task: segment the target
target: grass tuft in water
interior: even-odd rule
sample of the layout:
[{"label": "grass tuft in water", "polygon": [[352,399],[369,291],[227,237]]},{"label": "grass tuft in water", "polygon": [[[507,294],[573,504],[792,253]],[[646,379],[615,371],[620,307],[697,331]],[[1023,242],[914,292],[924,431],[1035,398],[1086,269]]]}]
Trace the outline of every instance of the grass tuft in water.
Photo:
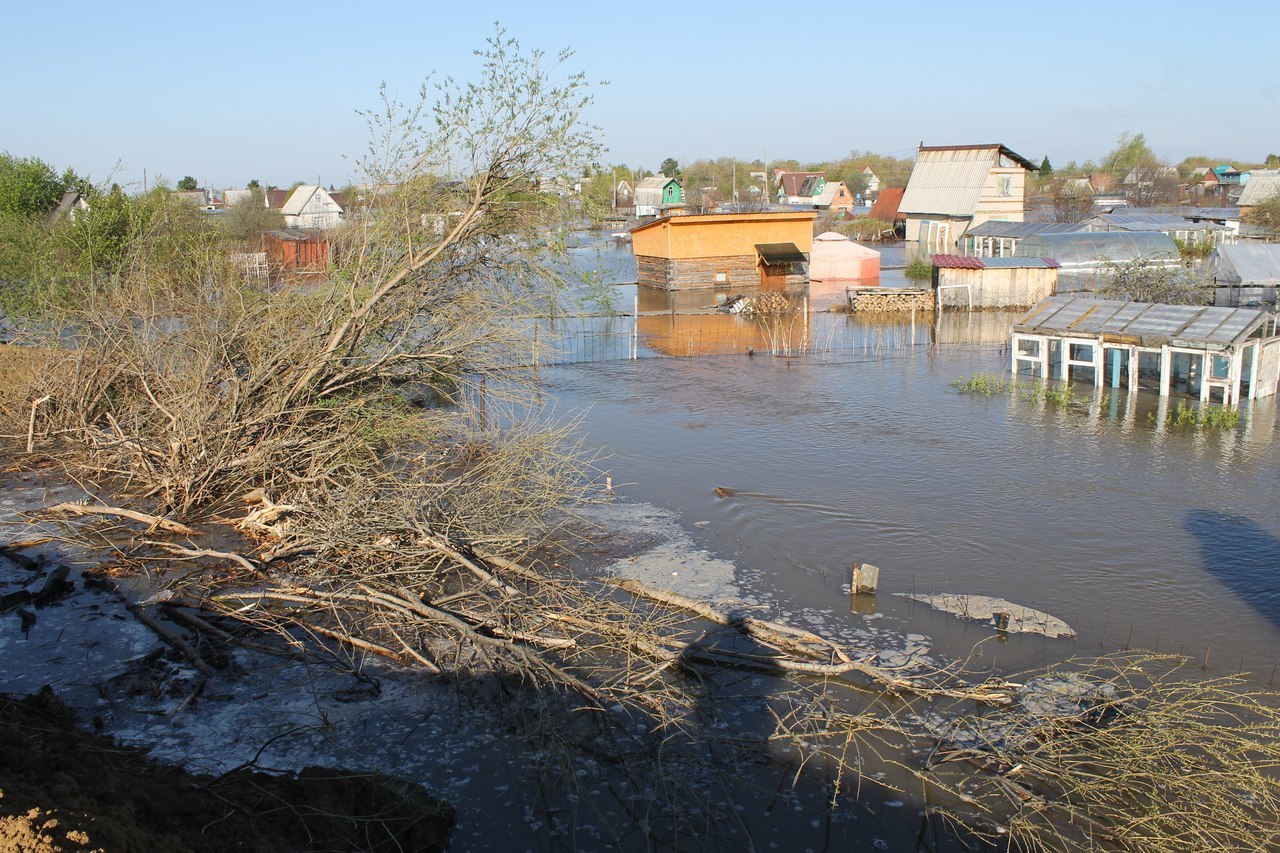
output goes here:
[{"label": "grass tuft in water", "polygon": [[[1199,429],[1205,428],[1230,430],[1238,427],[1240,420],[1239,410],[1211,405],[1201,408],[1197,408],[1185,400],[1179,400],[1174,408],[1168,411],[1165,420],[1166,426]],[[1157,419],[1153,412],[1148,418],[1153,421]]]},{"label": "grass tuft in water", "polygon": [[1005,393],[1009,388],[1009,383],[999,376],[986,373],[975,373],[966,380],[955,379],[952,384],[962,393],[990,396]]},{"label": "grass tuft in water", "polygon": [[[1010,381],[999,375],[982,372],[972,375],[966,380],[953,380],[952,384],[961,393],[989,396],[1008,393],[1017,395],[1025,402],[1042,402],[1060,408],[1090,409],[1092,402],[1090,397],[1075,394],[1074,385],[1053,385],[1034,380],[1028,384],[1019,384],[1016,378]],[[1104,407],[1110,403],[1110,395],[1103,394],[1099,402]]]}]

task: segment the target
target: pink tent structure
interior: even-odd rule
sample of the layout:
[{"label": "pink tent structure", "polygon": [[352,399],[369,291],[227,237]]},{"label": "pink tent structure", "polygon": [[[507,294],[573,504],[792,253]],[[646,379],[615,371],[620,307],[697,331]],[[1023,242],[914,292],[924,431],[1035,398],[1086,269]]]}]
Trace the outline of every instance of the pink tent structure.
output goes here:
[{"label": "pink tent structure", "polygon": [[880,252],[859,245],[846,237],[835,232],[826,232],[814,238],[810,261],[810,281],[817,283],[852,282],[864,279],[866,285],[876,284],[880,273]]}]

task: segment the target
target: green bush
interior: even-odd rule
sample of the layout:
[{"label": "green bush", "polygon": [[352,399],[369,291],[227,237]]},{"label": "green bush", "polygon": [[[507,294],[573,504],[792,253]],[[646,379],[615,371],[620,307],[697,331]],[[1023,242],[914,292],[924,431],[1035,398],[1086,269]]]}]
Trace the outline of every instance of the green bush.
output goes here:
[{"label": "green bush", "polygon": [[927,255],[916,255],[906,267],[903,274],[909,279],[913,281],[927,281],[932,279],[933,271],[933,266],[931,262],[931,257]]}]

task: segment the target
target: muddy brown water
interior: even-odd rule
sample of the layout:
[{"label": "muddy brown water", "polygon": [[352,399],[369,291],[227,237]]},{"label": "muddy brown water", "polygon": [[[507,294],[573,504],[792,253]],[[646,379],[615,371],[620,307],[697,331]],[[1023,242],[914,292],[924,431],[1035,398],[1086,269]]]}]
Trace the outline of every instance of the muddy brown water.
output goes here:
[{"label": "muddy brown water", "polygon": [[738,586],[759,600],[833,624],[866,620],[866,613],[851,613],[846,589],[852,562],[872,562],[883,570],[872,614],[933,638],[939,649],[959,658],[994,632],[914,604],[897,593],[951,592],[997,596],[1056,615],[1079,632],[1074,641],[1019,635],[979,649],[990,666],[1017,669],[1068,657],[1131,647],[1183,653],[1216,674],[1247,672],[1266,685],[1280,661],[1280,553],[1275,403],[1266,399],[1247,409],[1237,431],[1201,431],[1163,426],[1158,397],[1076,387],[1092,400],[1087,410],[1063,409],[1011,395],[961,395],[952,383],[978,372],[1007,373],[1007,351],[990,332],[1012,318],[986,314],[967,344],[964,320],[952,316],[940,333],[829,315],[813,315],[814,337],[836,325],[841,339],[916,341],[916,346],[787,359],[767,357],[654,358],[556,368],[542,373],[559,411],[585,411],[583,432],[589,444],[603,449],[620,497],[672,509],[698,545],[735,565]]}]

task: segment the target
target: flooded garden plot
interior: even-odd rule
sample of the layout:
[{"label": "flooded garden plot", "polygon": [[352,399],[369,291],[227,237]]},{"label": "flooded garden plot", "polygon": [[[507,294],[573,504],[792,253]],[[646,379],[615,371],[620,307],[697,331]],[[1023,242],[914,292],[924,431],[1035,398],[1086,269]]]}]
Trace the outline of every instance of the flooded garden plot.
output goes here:
[{"label": "flooded garden plot", "polygon": [[[973,643],[993,666],[1033,665],[1077,653],[1139,647],[1194,656],[1216,673],[1246,671],[1266,684],[1280,660],[1280,589],[1274,573],[1280,557],[1274,496],[1280,477],[1274,462],[1275,408],[1267,402],[1246,410],[1238,430],[1205,432],[1165,427],[1156,395],[1112,393],[1084,386],[1097,405],[1065,409],[1016,397],[977,398],[957,393],[951,382],[981,371],[1001,372],[1007,347],[958,343],[950,346],[904,346],[897,355],[857,360],[711,358],[634,361],[546,371],[544,378],[562,410],[586,410],[584,431],[609,457],[607,465],[622,498],[675,510],[700,546],[734,563],[740,584],[757,596],[828,626],[866,618],[850,611],[846,589],[852,562],[882,566],[881,588],[873,615],[929,634],[961,658]],[[932,611],[894,593],[995,595],[1057,616],[1078,632],[1071,642],[1022,635],[997,644],[990,631]],[[814,316],[813,324],[859,324],[846,317]],[[886,336],[882,325],[863,333]]]}]

